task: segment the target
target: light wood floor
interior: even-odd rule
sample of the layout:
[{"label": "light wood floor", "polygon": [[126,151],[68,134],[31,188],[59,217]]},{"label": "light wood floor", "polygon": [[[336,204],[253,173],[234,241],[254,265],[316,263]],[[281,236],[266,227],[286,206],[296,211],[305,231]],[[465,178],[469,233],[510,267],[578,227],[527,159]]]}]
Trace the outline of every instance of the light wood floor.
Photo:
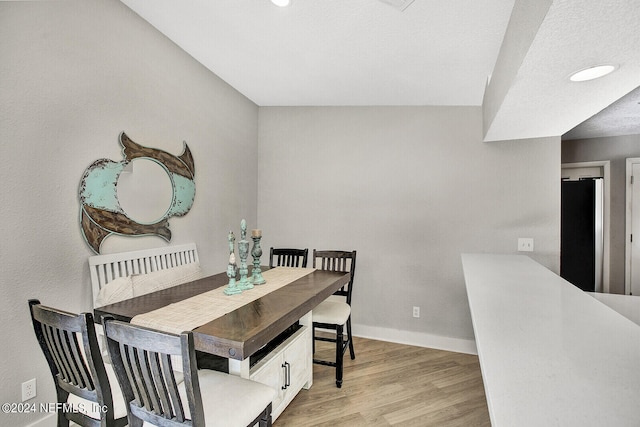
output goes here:
[{"label": "light wood floor", "polygon": [[[314,380],[313,386],[308,390],[303,389],[274,423],[274,427],[298,426],[329,426],[334,427],[351,426],[490,426],[489,418],[479,364],[477,356],[384,342],[354,337],[356,359],[352,361],[347,351],[345,355],[344,381],[341,390],[335,387],[335,368],[314,364],[313,370]],[[333,351],[330,343],[316,343],[316,357],[329,357]]]}]

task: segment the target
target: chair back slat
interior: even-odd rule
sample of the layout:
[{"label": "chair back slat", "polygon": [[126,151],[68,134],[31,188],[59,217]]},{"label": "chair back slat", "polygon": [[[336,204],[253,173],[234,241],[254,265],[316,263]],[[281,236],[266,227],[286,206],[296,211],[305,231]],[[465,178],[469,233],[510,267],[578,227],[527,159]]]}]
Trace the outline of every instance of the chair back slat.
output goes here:
[{"label": "chair back slat", "polygon": [[82,388],[86,388],[92,391],[93,387],[92,382],[88,379],[90,375],[84,359],[80,352],[77,339],[75,333],[58,329],[53,335],[55,336],[55,343],[59,352],[59,359],[61,364],[60,368],[67,374],[65,379],[67,382]]},{"label": "chair back slat", "polygon": [[65,332],[66,340],[72,355],[70,358],[72,365],[72,369],[75,374],[79,385],[81,385],[89,390],[93,390],[94,388],[89,369],[81,352],[77,334],[69,332]]},{"label": "chair back slat", "polygon": [[75,328],[68,330],[60,329],[61,325],[58,326],[43,324],[42,327],[43,338],[52,357],[58,373],[58,380],[68,384],[65,388],[72,386],[93,391],[94,387],[90,372],[76,336]]},{"label": "chair back slat", "polygon": [[[183,404],[179,395],[175,376],[171,375],[165,375],[166,393],[165,397],[167,400],[166,406],[173,408],[176,419],[180,422],[184,422],[186,419],[186,415],[183,408]],[[173,372],[172,360],[171,356],[167,355],[160,355],[163,372]],[[170,402],[179,402],[175,407]]]},{"label": "chair back slat", "polygon": [[141,365],[137,349],[131,346],[125,346],[128,356],[127,358],[129,362],[125,367],[130,371],[130,377],[134,379],[134,390],[137,390],[137,403],[139,406],[153,410],[153,406],[152,406],[148,388],[144,378],[144,363]]},{"label": "chair back slat", "polygon": [[140,370],[142,374],[141,378],[145,393],[148,399],[148,403],[147,407],[155,414],[169,419],[173,417],[170,404],[168,407],[161,404],[159,395],[161,394],[164,387],[162,378],[154,378],[152,371],[153,364],[158,354],[154,352],[138,351],[137,353]]},{"label": "chair back slat", "polygon": [[[120,343],[119,348],[120,353],[126,362],[122,364],[124,368],[124,373],[127,377],[128,381],[127,383],[131,393],[136,401],[142,401],[140,387],[135,375],[134,375],[132,371],[132,367],[134,366],[131,362],[131,360],[135,360],[135,354],[132,359],[133,350],[130,351],[125,345]],[[116,371],[117,374],[117,368]]]},{"label": "chair back slat", "polygon": [[277,248],[270,247],[270,267],[284,266],[285,267],[298,267],[307,268],[308,249]]},{"label": "chair back slat", "polygon": [[53,359],[58,378],[66,382],[70,382],[70,376],[60,350],[59,339],[57,330],[50,326],[45,324],[42,327],[43,336],[48,350]]},{"label": "chair back slat", "polygon": [[[178,392],[178,386],[175,375],[164,375],[168,400],[167,407],[172,407],[176,418],[179,422],[183,422],[188,418],[184,411],[184,407],[179,393]],[[161,355],[162,367],[163,372],[173,372],[173,364],[171,356],[167,355]],[[171,402],[177,402],[177,405],[172,405]]]},{"label": "chair back slat", "polygon": [[[152,358],[150,356],[151,368],[151,378],[153,378],[155,383],[155,388],[157,392],[158,406],[164,408],[163,411],[171,417],[173,416],[171,401],[171,396],[169,392],[171,385],[166,384],[167,379],[165,375],[163,366],[165,366],[164,361],[168,358],[170,362],[170,356],[154,353]],[[168,378],[173,378],[172,376],[168,376]]]},{"label": "chair back slat", "polygon": [[312,267],[324,270],[339,272],[350,273],[350,278],[348,284],[347,284],[334,293],[335,295],[345,296],[347,304],[351,304],[352,291],[355,273],[356,259],[356,251],[323,250],[319,251],[314,249],[313,254]]},{"label": "chair back slat", "polygon": [[[182,425],[189,422],[187,417],[190,413],[192,425],[203,425],[204,414],[197,375],[193,337],[191,333],[184,333],[180,336],[143,328],[106,318],[104,322],[109,351],[117,377],[122,389],[126,402],[130,402],[128,409],[129,413],[142,420],[157,425],[167,426]],[[186,403],[181,397],[172,363],[171,356],[181,356],[183,361],[184,384],[187,395]],[[186,347],[181,343],[184,338]]]}]

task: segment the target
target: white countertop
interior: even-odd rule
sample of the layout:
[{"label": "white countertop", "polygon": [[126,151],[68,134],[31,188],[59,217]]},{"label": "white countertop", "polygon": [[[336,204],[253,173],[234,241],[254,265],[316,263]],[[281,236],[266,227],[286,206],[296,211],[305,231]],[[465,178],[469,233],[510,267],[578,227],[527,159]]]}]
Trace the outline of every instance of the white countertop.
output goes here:
[{"label": "white countertop", "polygon": [[600,302],[526,256],[511,255],[463,254],[462,259],[468,297],[491,420],[493,427],[536,426],[640,426],[640,326]]},{"label": "white countertop", "polygon": [[587,294],[597,299],[604,304],[608,306],[640,326],[640,296],[615,294],[597,293],[588,292]]}]

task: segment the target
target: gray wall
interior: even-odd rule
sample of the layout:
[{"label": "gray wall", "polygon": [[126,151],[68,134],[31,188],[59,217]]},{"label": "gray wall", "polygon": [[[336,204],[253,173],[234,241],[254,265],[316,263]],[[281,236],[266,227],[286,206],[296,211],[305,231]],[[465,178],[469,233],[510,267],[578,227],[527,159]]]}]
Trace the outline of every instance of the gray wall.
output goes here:
[{"label": "gray wall", "polygon": [[[220,272],[226,265],[226,235],[243,217],[264,229],[264,248],[287,245],[314,248],[355,248],[359,253],[353,320],[362,335],[465,350],[472,346],[472,332],[460,262],[460,252],[515,252],[517,237],[535,237],[536,251],[530,255],[553,270],[558,271],[560,138],[492,143],[483,143],[481,107],[313,108],[259,108],[196,62],[116,0],[100,0],[89,2],[0,2],[0,143],[2,158],[2,236],[0,281],[4,322],[1,330],[0,402],[19,402],[21,382],[37,377],[39,402],[54,402],[53,384],[30,325],[26,301],[35,296],[45,303],[75,312],[91,309],[87,256],[92,254],[81,237],[78,221],[78,185],[84,169],[97,158],[122,159],[116,136],[123,130],[139,143],[178,154],[187,140],[195,159],[197,191],[194,207],[186,217],[170,219],[174,244],[196,241],[206,273]],[[107,239],[104,253],[166,245],[157,237]],[[45,414],[15,415],[0,414],[0,425],[26,426]],[[422,318],[412,319],[411,306],[422,306]]]},{"label": "gray wall", "polygon": [[[245,216],[251,228],[256,224],[257,198],[257,106],[229,87],[124,6],[118,0],[83,2],[0,2],[0,144],[3,163],[0,169],[2,221],[0,227],[2,237],[0,278],[2,325],[0,329],[0,402],[20,402],[20,383],[37,377],[37,402],[55,402],[54,385],[32,331],[26,299],[36,297],[44,303],[75,312],[91,309],[91,296],[87,257],[92,254],[80,234],[78,188],[84,169],[97,158],[122,159],[117,135],[123,130],[139,143],[178,154],[185,140],[194,154],[196,175],[196,197],[192,210],[183,218],[169,218],[174,244],[196,241],[204,270],[211,273],[226,269],[227,234],[230,229],[239,230],[239,220]],[[157,237],[106,239],[104,253],[167,245]],[[25,426],[46,414],[10,415],[0,413],[0,426]]]},{"label": "gray wall", "polygon": [[624,293],[625,269],[625,220],[626,211],[625,207],[626,189],[626,158],[640,157],[640,135],[623,136],[573,140],[562,141],[562,163],[575,163],[593,161],[610,161],[611,190],[610,231],[610,293]]},{"label": "gray wall", "polygon": [[[481,107],[322,107],[312,108],[260,107],[259,112],[259,153],[258,220],[264,231],[264,246],[286,246],[325,249],[357,249],[358,259],[353,304],[354,331],[364,335],[464,350],[473,336],[460,259],[462,252],[516,253],[518,237],[534,237],[536,250],[531,256],[558,273],[559,266],[560,138],[484,143]],[[420,319],[412,318],[412,306],[421,306]]]}]

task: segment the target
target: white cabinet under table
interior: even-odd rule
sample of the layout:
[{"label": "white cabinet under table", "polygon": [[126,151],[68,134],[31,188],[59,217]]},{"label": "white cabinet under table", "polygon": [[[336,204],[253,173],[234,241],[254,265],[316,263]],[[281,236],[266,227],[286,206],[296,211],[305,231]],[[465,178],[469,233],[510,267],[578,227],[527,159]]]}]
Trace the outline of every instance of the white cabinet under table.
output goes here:
[{"label": "white cabinet under table", "polygon": [[271,386],[277,391],[277,397],[273,400],[272,419],[276,419],[293,399],[302,388],[309,389],[312,384],[312,335],[310,326],[302,326],[290,336],[290,337],[270,352],[262,359],[249,369],[249,379]]}]

